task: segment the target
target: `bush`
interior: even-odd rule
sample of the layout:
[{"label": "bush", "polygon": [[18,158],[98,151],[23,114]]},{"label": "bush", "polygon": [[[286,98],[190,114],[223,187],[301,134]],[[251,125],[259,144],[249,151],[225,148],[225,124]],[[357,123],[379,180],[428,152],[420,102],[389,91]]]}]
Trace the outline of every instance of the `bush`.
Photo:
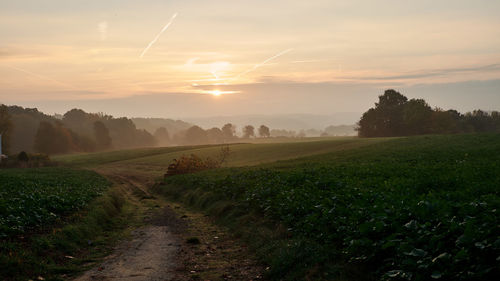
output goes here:
[{"label": "bush", "polygon": [[29,161],[29,157],[27,153],[24,151],[23,151],[19,153],[17,159],[19,160],[17,161],[23,162],[27,162]]},{"label": "bush", "polygon": [[230,150],[228,146],[222,146],[219,155],[216,159],[209,157],[203,159],[193,153],[189,156],[182,155],[180,159],[174,159],[172,164],[169,165],[165,177],[182,174],[192,173],[204,170],[220,168],[230,154]]}]

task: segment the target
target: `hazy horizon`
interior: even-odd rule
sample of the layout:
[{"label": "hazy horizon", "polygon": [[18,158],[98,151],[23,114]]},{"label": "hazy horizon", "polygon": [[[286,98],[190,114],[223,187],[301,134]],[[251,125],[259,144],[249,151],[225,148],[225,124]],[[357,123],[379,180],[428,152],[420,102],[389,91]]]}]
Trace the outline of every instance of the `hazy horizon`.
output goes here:
[{"label": "hazy horizon", "polygon": [[0,13],[0,103],[38,108],[45,113],[63,113],[72,108],[80,108],[89,112],[104,112],[115,116],[171,118],[175,119],[258,114],[330,114],[338,112],[363,112],[369,109],[386,88],[394,88],[410,98],[423,98],[431,105],[463,112],[475,109],[491,110],[500,109],[500,19],[496,13],[500,7],[499,1],[376,1],[283,1],[168,1],[27,1],[2,1]]}]

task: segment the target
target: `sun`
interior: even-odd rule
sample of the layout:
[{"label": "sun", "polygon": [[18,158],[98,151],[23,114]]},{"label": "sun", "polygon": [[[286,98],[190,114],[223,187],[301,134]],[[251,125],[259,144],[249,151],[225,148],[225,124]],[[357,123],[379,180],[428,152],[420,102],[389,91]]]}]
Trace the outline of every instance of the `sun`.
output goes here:
[{"label": "sun", "polygon": [[219,96],[223,93],[219,90],[214,90],[210,92],[210,93],[215,96]]}]

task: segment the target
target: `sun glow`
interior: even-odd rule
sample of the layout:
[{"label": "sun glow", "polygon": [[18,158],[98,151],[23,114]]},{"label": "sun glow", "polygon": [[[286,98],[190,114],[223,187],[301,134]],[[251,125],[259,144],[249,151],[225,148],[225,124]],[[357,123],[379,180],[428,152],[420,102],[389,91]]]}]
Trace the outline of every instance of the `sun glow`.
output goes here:
[{"label": "sun glow", "polygon": [[200,93],[207,94],[211,95],[215,97],[219,97],[219,96],[231,94],[240,93],[240,91],[222,91],[217,89],[215,90],[202,90],[198,92]]}]

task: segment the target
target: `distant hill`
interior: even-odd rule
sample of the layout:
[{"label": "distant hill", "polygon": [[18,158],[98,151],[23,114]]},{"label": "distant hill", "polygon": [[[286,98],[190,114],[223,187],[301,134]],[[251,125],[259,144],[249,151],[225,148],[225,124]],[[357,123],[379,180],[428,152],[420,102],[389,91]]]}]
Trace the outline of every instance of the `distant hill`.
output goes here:
[{"label": "distant hill", "polygon": [[324,129],[324,132],[330,136],[356,136],[357,134],[356,127],[358,126],[354,125],[341,125],[335,126],[331,125],[333,126],[329,126]]},{"label": "distant hill", "polygon": [[161,127],[165,128],[171,136],[181,131],[185,130],[194,125],[181,120],[177,120],[161,118],[131,118],[135,125],[139,129],[143,129],[153,134],[154,134],[157,129]]},{"label": "distant hill", "polygon": [[229,123],[236,125],[239,131],[244,125],[251,125],[256,126],[265,125],[272,129],[294,130],[295,131],[306,130],[311,129],[322,130],[329,126],[335,125],[354,124],[358,121],[362,113],[348,112],[343,113],[336,113],[329,115],[299,114],[273,115],[249,115],[227,116],[217,116],[201,118],[184,118],[185,121],[198,125],[203,128],[208,129],[214,127],[221,128],[224,124]]}]

